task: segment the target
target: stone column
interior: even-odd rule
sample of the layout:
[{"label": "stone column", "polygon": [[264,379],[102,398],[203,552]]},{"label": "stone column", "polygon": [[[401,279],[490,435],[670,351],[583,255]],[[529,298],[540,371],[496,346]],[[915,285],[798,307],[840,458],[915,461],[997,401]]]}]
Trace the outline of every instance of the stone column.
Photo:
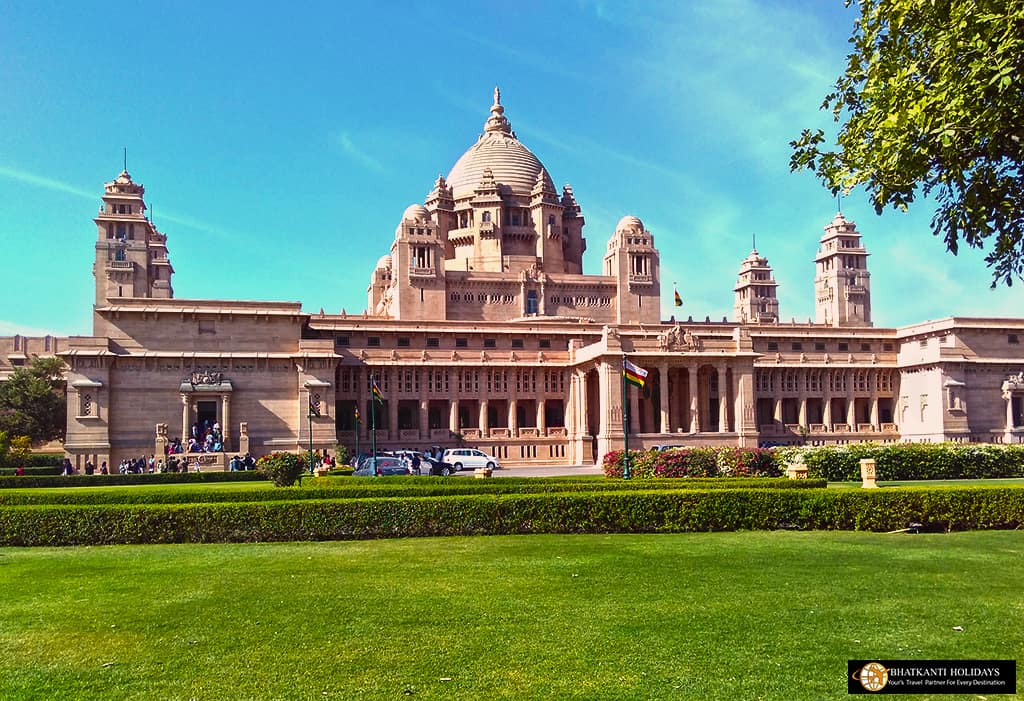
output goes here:
[{"label": "stone column", "polygon": [[536,414],[536,424],[539,436],[546,436],[545,400],[543,394],[537,399]]},{"label": "stone column", "polygon": [[798,423],[801,427],[808,428],[807,413],[807,400],[806,396],[802,395],[799,398],[799,406]]},{"label": "stone column", "polygon": [[517,400],[511,397],[508,401],[508,412],[507,423],[510,437],[514,438],[518,436],[518,427]]},{"label": "stone column", "polygon": [[666,363],[661,363],[658,368],[659,372],[660,392],[660,433],[667,434],[671,432],[670,420],[669,397],[669,381],[668,374],[669,370]]},{"label": "stone column", "polygon": [[459,399],[452,399],[449,403],[449,429],[451,433],[459,433],[460,429],[458,424],[459,416]]},{"label": "stone column", "polygon": [[576,413],[580,422],[580,426],[579,435],[588,435],[589,431],[589,421],[588,406],[589,408],[587,381],[587,372],[584,371],[578,374],[578,401],[579,405]]},{"label": "stone column", "polygon": [[1006,392],[1005,396],[1006,398],[1006,430],[1008,431],[1014,429],[1013,402],[1013,396],[1012,392]]},{"label": "stone column", "polygon": [[690,415],[690,433],[698,433],[700,428],[699,415],[699,398],[698,375],[697,369],[691,366],[687,368],[688,378],[690,407],[689,411]]},{"label": "stone column", "polygon": [[[419,422],[419,427],[420,439],[429,441],[430,437],[429,418],[429,401],[421,390]],[[422,383],[421,388],[424,386]]]},{"label": "stone column", "polygon": [[718,380],[719,410],[718,425],[718,431],[722,433],[728,432],[728,415],[729,389],[727,385],[727,376],[725,366],[720,366],[716,368]]},{"label": "stone column", "polygon": [[822,378],[822,395],[823,405],[822,422],[825,426],[828,432],[832,432],[831,395],[832,371],[824,371]]},{"label": "stone column", "polygon": [[[387,395],[387,401],[389,421],[389,426],[387,435],[390,440],[396,440],[399,438],[398,427],[398,398],[400,383],[400,379],[395,369],[391,368],[388,372],[391,381],[388,383],[390,390]],[[384,391],[382,386],[382,393]]]},{"label": "stone column", "polygon": [[777,395],[774,402],[773,413],[773,419],[777,425],[781,426],[783,422],[783,408],[782,410],[783,402],[782,397]]},{"label": "stone column", "polygon": [[[633,429],[633,433],[642,433],[641,419],[639,407],[640,389],[628,385],[627,390],[627,398],[629,402],[630,425]],[[623,377],[621,381],[625,381]]]},{"label": "stone column", "polygon": [[230,428],[231,424],[230,409],[230,394],[226,393],[221,395],[222,407],[221,424],[222,428],[223,452],[231,452]]},{"label": "stone column", "polygon": [[488,426],[488,399],[481,399],[479,402],[479,429],[481,437],[488,437],[489,433]]},{"label": "stone column", "polygon": [[607,436],[609,429],[611,408],[609,399],[610,384],[607,369],[607,364],[602,362],[598,367],[599,393],[599,433],[603,436]]},{"label": "stone column", "polygon": [[187,451],[188,441],[191,436],[190,429],[190,411],[190,398],[188,394],[182,394],[182,425],[181,442],[183,449]]},{"label": "stone column", "polygon": [[845,374],[847,383],[846,387],[847,413],[846,422],[850,427],[851,430],[856,430],[855,391],[856,371],[848,370]]}]

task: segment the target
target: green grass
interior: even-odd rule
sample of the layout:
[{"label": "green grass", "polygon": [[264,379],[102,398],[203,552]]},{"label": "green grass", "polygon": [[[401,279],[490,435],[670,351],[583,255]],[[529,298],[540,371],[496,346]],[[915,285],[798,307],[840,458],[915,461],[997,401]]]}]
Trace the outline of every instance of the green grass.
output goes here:
[{"label": "green grass", "polygon": [[847,658],[1024,658],[1024,533],[1017,531],[898,536],[863,533],[717,533],[713,534],[492,537],[289,544],[0,549],[0,698],[5,699],[496,699],[605,700],[716,699],[845,700]]}]

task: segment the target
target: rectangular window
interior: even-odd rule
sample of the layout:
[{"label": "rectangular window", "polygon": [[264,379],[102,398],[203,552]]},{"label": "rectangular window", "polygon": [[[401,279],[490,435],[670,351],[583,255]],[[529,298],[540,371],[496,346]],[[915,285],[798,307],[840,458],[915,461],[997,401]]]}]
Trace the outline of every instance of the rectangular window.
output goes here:
[{"label": "rectangular window", "polygon": [[397,347],[410,347],[410,337],[398,337],[397,342]]},{"label": "rectangular window", "polygon": [[893,351],[894,347],[893,343],[889,342],[885,343],[883,343],[882,346],[883,351]]},{"label": "rectangular window", "polygon": [[371,336],[367,338],[367,347],[379,347],[381,344],[380,337]]},{"label": "rectangular window", "polygon": [[456,348],[468,348],[468,338],[455,338],[455,344]]},{"label": "rectangular window", "polygon": [[842,342],[838,343],[838,351],[843,352],[848,352],[849,348],[849,344],[846,342]]},{"label": "rectangular window", "polygon": [[336,346],[344,347],[348,347],[350,344],[350,336],[337,336],[336,339]]},{"label": "rectangular window", "polygon": [[868,343],[861,343],[860,346],[860,350],[863,351],[870,351],[872,346]]},{"label": "rectangular window", "polygon": [[549,339],[539,339],[539,348],[544,349],[550,349],[551,343]]},{"label": "rectangular window", "polygon": [[523,349],[524,345],[523,339],[511,339],[511,347],[514,349]]},{"label": "rectangular window", "polygon": [[919,342],[919,348],[924,349],[928,348],[928,339],[920,339]]},{"label": "rectangular window", "polygon": [[802,351],[802,344],[803,343],[795,342],[791,344],[791,350],[796,351]]},{"label": "rectangular window", "polygon": [[484,348],[492,348],[490,349],[496,348],[496,339],[490,338],[486,338],[488,339],[484,339]]},{"label": "rectangular window", "polygon": [[439,338],[435,337],[428,337],[426,340],[426,347],[431,348],[439,348]]},{"label": "rectangular window", "polygon": [[1019,338],[1017,334],[1009,334],[1008,337],[1008,343],[1011,344],[1019,344]]},{"label": "rectangular window", "polygon": [[200,334],[215,334],[215,324],[214,320],[199,320],[198,325],[198,330]]},{"label": "rectangular window", "polygon": [[770,351],[778,351],[779,347],[777,342],[768,342],[767,345],[767,350]]},{"label": "rectangular window", "polygon": [[821,342],[816,342],[814,348],[815,346],[815,351],[822,352],[826,351],[826,344]]}]

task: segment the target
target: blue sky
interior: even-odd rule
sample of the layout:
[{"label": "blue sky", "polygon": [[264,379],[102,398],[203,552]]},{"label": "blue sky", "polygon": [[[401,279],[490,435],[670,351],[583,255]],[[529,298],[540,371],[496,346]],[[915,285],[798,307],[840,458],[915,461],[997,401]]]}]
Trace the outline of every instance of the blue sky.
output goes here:
[{"label": "blue sky", "polygon": [[[670,316],[673,280],[686,301],[681,316],[731,318],[735,276],[755,234],[758,248],[776,270],[782,320],[813,317],[813,260],[823,227],[835,215],[836,203],[810,174],[788,172],[789,142],[805,127],[830,127],[818,105],[843,67],[854,13],[839,0],[666,2],[370,3],[131,3],[114,6],[0,0],[0,251],[0,333],[91,334],[93,223],[103,186],[121,171],[122,147],[128,148],[128,169],[145,187],[158,229],[167,234],[177,297],[301,301],[307,311],[362,313],[372,266],[387,251],[405,206],[424,200],[438,174],[445,174],[482,131],[495,84],[500,85],[507,114],[520,139],[543,161],[558,186],[571,183],[587,221],[585,272],[598,274],[605,245],[620,217],[630,213],[643,219],[662,255],[663,316]],[[857,223],[869,251],[875,324],[890,327],[946,316],[1019,316],[1024,310],[1024,285],[989,290],[990,275],[978,251],[951,256],[930,233],[927,202],[908,213],[874,214],[862,193],[853,193],[841,207]]]}]

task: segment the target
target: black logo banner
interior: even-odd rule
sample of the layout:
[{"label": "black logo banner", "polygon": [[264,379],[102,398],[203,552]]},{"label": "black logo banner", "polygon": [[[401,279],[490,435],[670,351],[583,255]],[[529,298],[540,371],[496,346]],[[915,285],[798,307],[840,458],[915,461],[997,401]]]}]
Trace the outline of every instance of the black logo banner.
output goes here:
[{"label": "black logo banner", "polygon": [[920,694],[931,693],[954,694],[1016,694],[1016,660],[879,660],[848,660],[848,694]]}]

